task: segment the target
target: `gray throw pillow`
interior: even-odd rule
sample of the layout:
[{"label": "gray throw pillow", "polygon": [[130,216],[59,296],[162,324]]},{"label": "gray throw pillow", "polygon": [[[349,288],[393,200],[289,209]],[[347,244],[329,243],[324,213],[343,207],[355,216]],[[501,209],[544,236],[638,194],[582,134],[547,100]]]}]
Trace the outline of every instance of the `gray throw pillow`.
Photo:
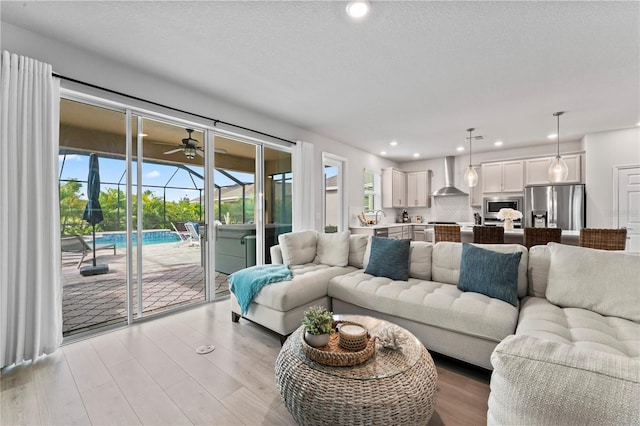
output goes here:
[{"label": "gray throw pillow", "polygon": [[390,238],[377,237],[373,236],[371,242],[371,247],[369,261],[366,268],[365,273],[376,276],[389,278],[398,281],[407,281],[409,268],[410,240],[398,240]]},{"label": "gray throw pillow", "polygon": [[483,294],[487,296],[499,299],[516,306],[518,302],[517,292],[518,268],[522,252],[508,253],[501,253],[481,248],[467,243],[463,243],[459,280],[457,286],[461,291],[469,291]]}]

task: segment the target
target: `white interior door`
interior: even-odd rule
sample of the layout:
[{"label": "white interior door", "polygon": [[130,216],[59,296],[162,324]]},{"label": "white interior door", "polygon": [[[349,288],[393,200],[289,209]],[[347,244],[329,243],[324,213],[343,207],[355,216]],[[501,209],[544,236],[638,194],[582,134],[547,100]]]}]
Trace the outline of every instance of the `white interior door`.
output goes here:
[{"label": "white interior door", "polygon": [[627,244],[626,251],[640,252],[640,167],[635,166],[633,167],[622,167],[618,169],[617,183],[618,189],[618,204],[617,208],[618,214],[618,227],[627,227]]}]

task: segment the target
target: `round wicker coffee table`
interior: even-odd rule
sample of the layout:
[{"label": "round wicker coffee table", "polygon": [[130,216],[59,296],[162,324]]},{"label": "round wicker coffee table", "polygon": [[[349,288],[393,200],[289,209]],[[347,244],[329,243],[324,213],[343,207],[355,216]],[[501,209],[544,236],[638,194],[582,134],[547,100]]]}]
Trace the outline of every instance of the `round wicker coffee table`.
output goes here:
[{"label": "round wicker coffee table", "polygon": [[307,358],[303,350],[301,340],[304,334],[303,327],[298,328],[285,342],[276,361],[275,373],[280,394],[284,404],[297,423],[303,425],[427,424],[434,411],[437,392],[437,372],[431,356],[419,340],[408,331],[392,323],[370,317],[350,315],[336,317],[336,319],[360,323],[368,328],[372,336],[376,336],[381,330],[391,328],[403,342],[399,350],[387,349],[376,343],[376,353],[364,363],[351,367],[333,367],[320,364]]}]

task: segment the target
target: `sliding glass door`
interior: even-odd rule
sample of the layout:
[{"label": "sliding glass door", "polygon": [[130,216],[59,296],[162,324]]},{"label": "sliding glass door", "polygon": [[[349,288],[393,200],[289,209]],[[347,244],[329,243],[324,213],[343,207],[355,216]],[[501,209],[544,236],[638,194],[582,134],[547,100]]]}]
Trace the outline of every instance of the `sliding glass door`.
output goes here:
[{"label": "sliding glass door", "polygon": [[[76,94],[61,101],[60,128],[60,205],[63,275],[63,324],[65,337],[102,327],[129,323],[145,317],[228,295],[228,275],[245,267],[270,262],[270,248],[278,242],[278,234],[291,231],[292,204],[291,195],[291,153],[285,148],[214,128],[108,102],[102,103]],[[101,182],[98,195],[103,218],[93,226],[82,217],[88,200],[89,162],[93,155],[98,163]],[[94,255],[96,260],[97,270],[92,268]]]}]

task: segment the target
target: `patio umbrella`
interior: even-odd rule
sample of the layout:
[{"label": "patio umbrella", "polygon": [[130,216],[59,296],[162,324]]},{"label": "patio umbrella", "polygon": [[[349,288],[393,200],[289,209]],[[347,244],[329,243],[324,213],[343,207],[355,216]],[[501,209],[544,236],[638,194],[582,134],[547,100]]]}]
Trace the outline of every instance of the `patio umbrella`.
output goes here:
[{"label": "patio umbrella", "polygon": [[100,189],[99,161],[97,154],[91,153],[89,157],[89,167],[87,191],[88,201],[82,218],[91,224],[93,229],[93,267],[86,267],[81,269],[81,275],[92,275],[108,272],[108,265],[96,265],[96,258],[95,225],[103,221],[103,212],[99,201]]}]

